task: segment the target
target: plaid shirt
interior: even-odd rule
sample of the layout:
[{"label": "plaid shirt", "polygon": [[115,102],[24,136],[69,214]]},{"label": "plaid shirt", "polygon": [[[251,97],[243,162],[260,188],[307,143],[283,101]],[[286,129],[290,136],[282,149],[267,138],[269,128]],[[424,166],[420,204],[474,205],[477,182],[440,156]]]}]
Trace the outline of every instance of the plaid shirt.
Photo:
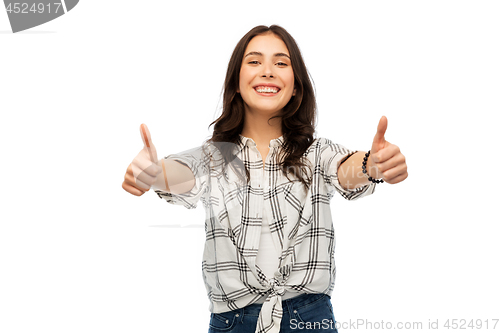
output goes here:
[{"label": "plaid shirt", "polygon": [[[283,136],[271,141],[264,169],[262,159],[253,139],[240,135],[241,142],[234,146],[236,155],[249,169],[251,177],[249,184],[238,183],[236,174],[230,171],[216,176],[210,159],[201,147],[165,157],[179,161],[187,165],[195,175],[195,184],[191,192],[176,194],[155,190],[159,197],[172,204],[182,205],[189,209],[197,208],[197,202],[201,199],[206,212],[205,226],[206,240],[202,264],[203,277],[210,303],[209,310],[214,313],[220,313],[241,308],[253,303],[263,296],[267,295],[259,316],[256,333],[279,332],[282,315],[282,297],[286,291],[302,293],[324,293],[331,295],[334,286],[336,271],[334,260],[335,237],[330,206],[330,202],[335,190],[349,201],[374,193],[375,183],[353,190],[345,190],[340,185],[337,176],[338,166],[355,152],[324,138],[316,138],[304,154],[313,170],[312,183],[308,190],[297,178],[289,174],[290,180],[279,170],[277,158],[279,150],[283,148]],[[279,251],[279,268],[269,280],[255,263],[259,246],[263,209],[268,217],[273,242]]]}]

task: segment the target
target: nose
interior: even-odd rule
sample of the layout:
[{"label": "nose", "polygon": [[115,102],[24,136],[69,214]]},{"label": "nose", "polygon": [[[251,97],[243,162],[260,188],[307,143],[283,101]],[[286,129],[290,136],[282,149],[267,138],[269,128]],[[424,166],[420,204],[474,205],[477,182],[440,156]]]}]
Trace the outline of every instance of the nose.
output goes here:
[{"label": "nose", "polygon": [[265,63],[262,67],[262,72],[261,76],[264,77],[273,77],[273,68],[272,64],[268,63]]}]

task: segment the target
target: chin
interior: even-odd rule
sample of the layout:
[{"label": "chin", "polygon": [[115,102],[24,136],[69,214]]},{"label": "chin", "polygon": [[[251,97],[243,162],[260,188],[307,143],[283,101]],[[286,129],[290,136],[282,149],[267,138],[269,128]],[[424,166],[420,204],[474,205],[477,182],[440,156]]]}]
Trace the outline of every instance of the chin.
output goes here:
[{"label": "chin", "polygon": [[278,108],[271,108],[261,107],[257,107],[253,109],[256,110],[257,110],[261,113],[263,113],[271,115],[277,113],[282,109]]}]

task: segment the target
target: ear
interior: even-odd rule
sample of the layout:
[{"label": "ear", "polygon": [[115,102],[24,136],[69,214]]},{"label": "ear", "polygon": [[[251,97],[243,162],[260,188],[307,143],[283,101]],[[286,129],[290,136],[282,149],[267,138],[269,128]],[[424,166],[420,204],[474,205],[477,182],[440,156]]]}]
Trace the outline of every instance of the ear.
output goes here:
[{"label": "ear", "polygon": [[294,88],[292,95],[293,96],[295,96],[296,92],[296,88]]}]

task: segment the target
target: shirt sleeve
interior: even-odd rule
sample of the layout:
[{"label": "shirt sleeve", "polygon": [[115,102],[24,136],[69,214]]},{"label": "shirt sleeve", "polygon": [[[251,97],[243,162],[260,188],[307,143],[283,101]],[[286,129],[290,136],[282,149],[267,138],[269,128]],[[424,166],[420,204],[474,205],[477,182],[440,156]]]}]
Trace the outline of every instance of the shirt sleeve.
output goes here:
[{"label": "shirt sleeve", "polygon": [[165,159],[172,159],[180,162],[187,166],[192,172],[195,178],[195,184],[191,191],[180,194],[176,194],[159,190],[155,190],[155,191],[161,199],[165,199],[168,203],[176,205],[182,205],[188,209],[195,209],[199,200],[207,190],[209,177],[209,158],[207,162],[208,153],[206,155],[206,147],[201,147],[201,146],[183,152],[166,156]]},{"label": "shirt sleeve", "polygon": [[321,169],[329,196],[333,195],[334,190],[340,193],[346,200],[354,200],[367,195],[374,193],[376,184],[374,183],[354,189],[344,189],[340,184],[338,178],[338,169],[341,164],[357,151],[353,151],[322,137],[321,154]]}]

